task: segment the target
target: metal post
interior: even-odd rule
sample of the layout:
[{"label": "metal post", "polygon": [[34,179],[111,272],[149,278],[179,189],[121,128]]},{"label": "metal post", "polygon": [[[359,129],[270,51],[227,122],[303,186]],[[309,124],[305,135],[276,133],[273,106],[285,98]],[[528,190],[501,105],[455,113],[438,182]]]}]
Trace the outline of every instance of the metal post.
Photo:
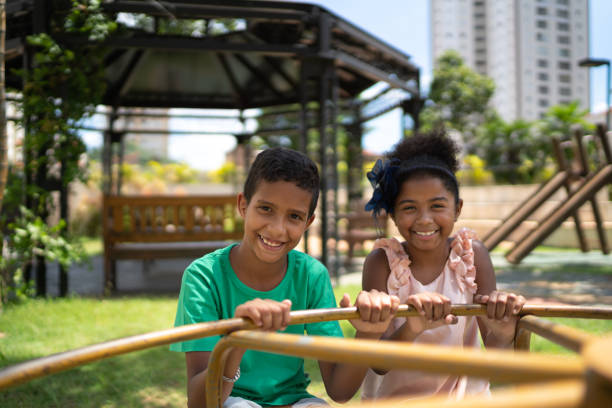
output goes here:
[{"label": "metal post", "polygon": [[333,208],[332,231],[334,260],[331,266],[331,271],[335,278],[338,283],[339,275],[339,263],[338,240],[338,215],[339,211],[338,202],[338,189],[339,185],[338,164],[338,156],[337,151],[338,147],[337,134],[338,127],[337,123],[338,107],[338,79],[335,73],[333,63],[329,63],[326,68],[326,72],[330,75],[331,95],[330,107],[331,113],[331,146],[332,150],[331,157],[333,192]]},{"label": "metal post", "polygon": [[606,65],[607,69],[607,75],[606,98],[606,104],[607,108],[606,115],[606,131],[610,131],[610,123],[611,109],[610,94],[612,93],[611,84],[611,72],[610,61],[608,61]]},{"label": "metal post", "polygon": [[328,233],[328,205],[327,194],[328,188],[327,169],[329,165],[326,150],[329,142],[327,132],[328,114],[326,105],[327,97],[329,90],[326,72],[325,70],[319,79],[319,150],[321,173],[320,186],[321,184],[320,211],[321,217],[320,228],[321,250],[321,262],[328,267],[328,253],[327,249]]}]

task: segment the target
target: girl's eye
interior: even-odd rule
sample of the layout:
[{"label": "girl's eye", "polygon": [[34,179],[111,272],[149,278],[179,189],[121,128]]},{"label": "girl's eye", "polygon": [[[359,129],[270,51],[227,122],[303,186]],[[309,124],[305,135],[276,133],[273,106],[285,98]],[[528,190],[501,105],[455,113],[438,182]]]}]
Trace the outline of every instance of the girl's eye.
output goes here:
[{"label": "girl's eye", "polygon": [[412,206],[406,206],[401,208],[403,209],[401,210],[406,211],[411,211],[415,210],[416,207]]},{"label": "girl's eye", "polygon": [[302,220],[302,217],[298,214],[291,214],[290,217],[295,220]]}]

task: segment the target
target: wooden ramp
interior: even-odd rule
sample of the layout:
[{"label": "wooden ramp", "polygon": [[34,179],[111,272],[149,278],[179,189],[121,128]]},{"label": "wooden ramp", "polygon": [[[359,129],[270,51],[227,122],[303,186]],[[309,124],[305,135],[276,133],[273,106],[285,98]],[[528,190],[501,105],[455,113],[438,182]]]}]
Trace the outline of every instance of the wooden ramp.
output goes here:
[{"label": "wooden ramp", "polygon": [[[602,168],[591,177],[574,193],[567,200],[554,210],[552,214],[533,230],[506,254],[506,259],[510,262],[515,264],[520,262],[526,255],[543,241],[569,217],[571,213],[575,211],[593,197],[595,193],[608,184],[612,182],[612,164],[609,164]],[[608,254],[610,249],[606,246],[601,249],[603,253]]]},{"label": "wooden ramp", "polygon": [[[612,157],[605,127],[599,124],[593,140],[601,157],[598,169],[593,171],[584,145],[582,132],[577,129],[574,133],[574,141],[567,141],[562,143],[556,139],[552,139],[559,170],[551,179],[541,185],[535,193],[519,204],[502,223],[484,236],[483,243],[489,250],[493,249],[512,234],[554,194],[562,188],[566,190],[568,196],[566,201],[560,204],[551,212],[545,214],[537,227],[531,230],[519,239],[515,245],[506,255],[509,262],[518,263],[532,250],[543,241],[569,217],[573,218],[580,247],[583,252],[588,252],[588,247],[585,234],[581,224],[578,209],[589,200],[591,205],[602,252],[608,254],[609,248],[603,219],[594,195],[612,181],[610,174],[612,163]],[[563,149],[563,145],[572,147],[574,155],[574,166],[567,165]],[[578,181],[577,186],[571,187],[574,181]]]}]

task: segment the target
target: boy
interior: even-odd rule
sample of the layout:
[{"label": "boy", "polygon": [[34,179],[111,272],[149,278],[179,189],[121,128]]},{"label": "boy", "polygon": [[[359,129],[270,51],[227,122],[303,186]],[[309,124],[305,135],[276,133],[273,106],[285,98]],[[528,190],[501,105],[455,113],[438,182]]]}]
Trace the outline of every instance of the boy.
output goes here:
[{"label": "boy", "polygon": [[[288,333],[335,336],[343,336],[338,322],[325,322],[303,325],[288,325],[290,309],[298,310],[336,307],[327,269],[321,263],[305,254],[294,250],[306,229],[312,224],[319,193],[319,178],[316,165],[305,155],[286,148],[270,148],[259,154],[250,169],[243,191],[237,198],[239,211],[244,220],[244,234],[241,242],[207,255],[193,262],[184,273],[175,324],[180,325],[236,317],[249,318],[264,331],[284,330]],[[223,373],[223,393],[224,407],[250,407],[292,405],[301,407],[325,402],[306,393],[309,380],[303,371],[303,359],[249,350],[234,350],[230,355]],[[350,322],[357,328],[356,337],[379,339],[398,307],[399,299],[381,292],[360,292],[355,303],[362,319]],[[205,381],[210,353],[219,338],[215,336],[174,344],[170,350],[186,352],[189,407],[205,407]],[[361,384],[367,368],[319,361],[320,370],[328,395],[336,401],[346,401],[352,397]],[[350,305],[350,298],[345,294],[340,303],[344,308]]]}]

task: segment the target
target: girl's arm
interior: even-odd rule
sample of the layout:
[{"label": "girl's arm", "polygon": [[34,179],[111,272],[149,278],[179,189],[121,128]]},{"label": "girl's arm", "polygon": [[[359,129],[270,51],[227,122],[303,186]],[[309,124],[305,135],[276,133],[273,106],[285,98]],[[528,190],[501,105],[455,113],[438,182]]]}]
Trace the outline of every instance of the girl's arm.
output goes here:
[{"label": "girl's arm", "polygon": [[495,274],[491,259],[487,249],[481,241],[473,240],[474,262],[476,270],[476,282],[478,287],[477,292],[474,296],[474,303],[487,304],[487,317],[479,316],[477,320],[483,341],[486,347],[507,348],[511,347],[513,343],[518,315],[525,303],[525,297],[513,293],[497,291]]},{"label": "girl's arm", "polygon": [[[356,328],[355,338],[363,339],[378,340],[385,331],[399,306],[399,299],[377,290],[360,291],[355,303],[362,319],[351,320],[351,324]],[[319,361],[320,372],[328,395],[336,402],[345,402],[352,398],[361,385],[367,371],[368,367],[357,364],[335,363],[323,361]],[[350,306],[349,294],[345,294],[340,303],[341,308]]]},{"label": "girl's arm", "polygon": [[386,254],[382,248],[376,248],[366,258],[364,263],[362,277],[362,290],[369,291],[373,289],[377,290],[381,292],[388,293],[387,286],[387,281],[390,273],[390,269]]},{"label": "girl's arm", "polygon": [[[416,308],[420,315],[416,317],[407,318],[405,323],[394,332],[385,334],[381,339],[395,341],[406,341],[411,342],[424,331],[448,324],[454,324],[458,321],[456,316],[450,314],[450,299],[441,294],[433,293],[419,293],[409,297],[406,302]],[[383,249],[378,248],[371,252],[365,260],[362,277],[362,288],[367,291],[373,289],[387,293],[387,281],[390,273],[390,269],[387,257]],[[373,368],[376,373],[381,375],[385,374],[388,370]]]}]

